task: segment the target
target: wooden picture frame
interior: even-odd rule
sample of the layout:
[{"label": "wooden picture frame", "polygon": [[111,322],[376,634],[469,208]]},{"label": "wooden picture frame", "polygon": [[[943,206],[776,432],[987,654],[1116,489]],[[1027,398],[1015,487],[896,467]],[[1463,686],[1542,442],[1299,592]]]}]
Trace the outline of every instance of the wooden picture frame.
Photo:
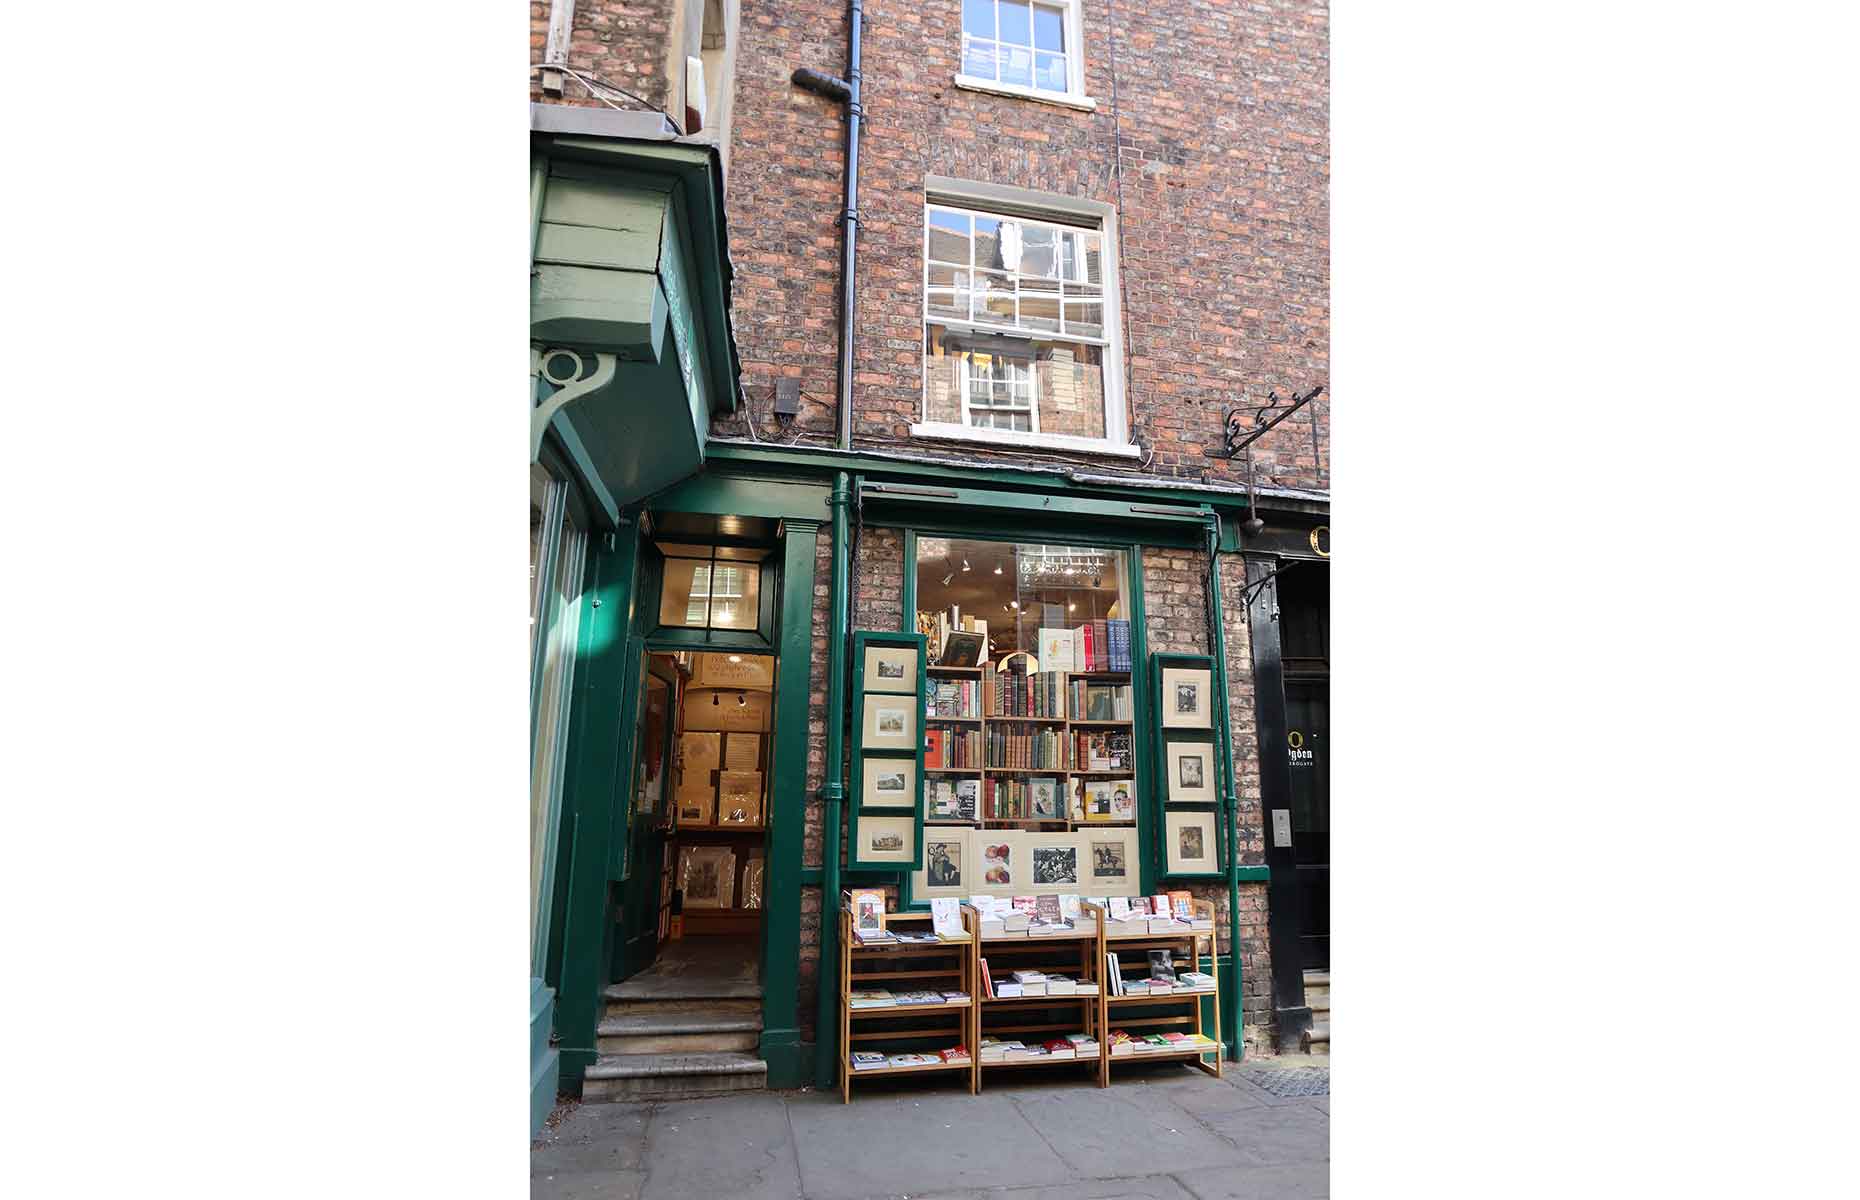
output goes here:
[{"label": "wooden picture frame", "polygon": [[883,749],[900,750],[922,749],[918,731],[922,705],[920,697],[897,694],[868,694],[863,697],[861,728],[863,749],[867,751]]},{"label": "wooden picture frame", "polygon": [[900,645],[874,645],[867,648],[863,668],[863,689],[868,693],[917,695],[919,689],[919,655],[915,647]]},{"label": "wooden picture frame", "polygon": [[858,823],[859,840],[855,846],[854,858],[860,866],[898,866],[913,867],[918,862],[916,817],[863,815]]},{"label": "wooden picture frame", "polygon": [[917,784],[917,763],[913,757],[861,756],[859,802],[864,808],[892,809],[908,809],[914,806],[919,792]]},{"label": "wooden picture frame", "polygon": [[1171,804],[1213,804],[1217,801],[1215,743],[1208,741],[1188,741],[1172,740],[1165,742],[1165,774],[1167,802]]},{"label": "wooden picture frame", "polygon": [[1164,823],[1165,874],[1169,876],[1216,876],[1220,874],[1220,855],[1216,809],[1172,810],[1166,813]]},{"label": "wooden picture frame", "polygon": [[1165,667],[1161,671],[1160,717],[1163,728],[1213,729],[1212,671],[1206,668]]}]

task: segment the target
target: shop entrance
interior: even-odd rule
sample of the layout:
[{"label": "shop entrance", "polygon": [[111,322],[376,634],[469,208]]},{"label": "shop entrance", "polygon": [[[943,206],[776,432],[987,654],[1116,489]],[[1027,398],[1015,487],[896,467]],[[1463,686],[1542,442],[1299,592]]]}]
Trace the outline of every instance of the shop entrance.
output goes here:
[{"label": "shop entrance", "polygon": [[1329,742],[1328,565],[1302,562],[1281,576],[1279,595],[1281,618],[1294,871],[1299,902],[1301,966],[1308,971],[1329,969],[1329,809],[1328,748]]}]

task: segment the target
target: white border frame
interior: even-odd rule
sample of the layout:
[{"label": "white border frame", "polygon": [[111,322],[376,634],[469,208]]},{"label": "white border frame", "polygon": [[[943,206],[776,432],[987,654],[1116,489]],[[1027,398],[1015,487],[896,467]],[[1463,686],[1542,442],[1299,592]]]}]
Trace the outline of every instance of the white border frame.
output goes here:
[{"label": "white border frame", "polygon": [[[913,899],[946,898],[965,898],[976,891],[971,885],[975,879],[974,872],[979,866],[979,850],[974,840],[978,830],[971,826],[925,826],[923,830],[923,867],[914,871],[911,882]],[[955,886],[933,886],[928,883],[929,845],[933,842],[959,844],[962,848],[962,883]]]},{"label": "white border frame", "polygon": [[[860,768],[860,803],[862,808],[913,810],[916,805],[917,790],[914,786],[917,765],[914,758],[902,757],[862,756]],[[902,773],[905,779],[905,788],[898,800],[889,799],[891,793],[879,793],[875,787],[875,776],[880,771],[894,771]]]},{"label": "white border frame", "polygon": [[[916,647],[869,644],[866,649],[864,692],[889,695],[918,694],[917,670],[918,651]],[[903,660],[906,665],[906,677],[900,681],[877,676],[877,667],[880,662],[889,662]]]},{"label": "white border frame", "polygon": [[[1081,883],[1097,891],[1106,888],[1116,889],[1112,894],[1134,894],[1134,889],[1140,887],[1141,873],[1139,860],[1140,840],[1137,827],[1128,825],[1105,825],[1095,828],[1086,828],[1075,831],[1075,835],[1080,839]],[[1093,842],[1117,842],[1123,847],[1125,872],[1121,878],[1101,877],[1095,873],[1095,859],[1090,848]]]},{"label": "white border frame", "polygon": [[[900,693],[866,693],[864,699],[862,750],[915,750],[918,743],[922,704],[916,695],[907,695]],[[889,707],[902,705],[907,715],[906,730],[901,737],[877,732],[877,712],[880,704]]]},{"label": "white border frame", "polygon": [[[1166,788],[1168,804],[1211,804],[1216,803],[1214,743],[1206,741],[1165,741]],[[1200,788],[1190,789],[1180,784],[1178,760],[1193,756],[1204,760],[1203,784]]]},{"label": "white border frame", "polygon": [[[1166,811],[1165,824],[1166,875],[1206,875],[1218,872],[1219,856],[1216,823],[1216,811],[1212,809]],[[1202,829],[1205,858],[1201,860],[1186,860],[1179,853],[1180,830],[1191,825]]]},{"label": "white border frame", "polygon": [[[961,206],[1025,208],[1037,213],[1068,216],[1096,223],[1103,237],[1106,260],[1104,350],[1106,383],[1104,439],[981,428],[922,420],[928,395],[920,362],[919,421],[910,427],[911,436],[1061,449],[1134,458],[1141,457],[1141,448],[1130,443],[1128,382],[1123,351],[1120,238],[1116,208],[1108,203],[1011,186],[929,175],[925,179],[918,279],[920,294],[919,342],[924,328],[932,322],[924,280],[928,254],[928,211],[939,197]],[[1090,344],[1100,344],[1096,339],[1071,339]]]},{"label": "white border frame", "polygon": [[[861,845],[855,848],[857,861],[869,863],[879,862],[909,865],[916,860],[916,821],[914,815],[894,816],[873,816],[861,814],[858,824]],[[904,837],[904,845],[901,851],[874,852],[870,849],[872,836],[881,832],[902,830]]]},{"label": "white border frame", "polygon": [[[1165,728],[1202,730],[1213,729],[1211,686],[1213,673],[1207,668],[1182,667],[1167,667],[1162,670],[1161,691],[1161,726]],[[1184,715],[1177,712],[1173,699],[1173,689],[1178,683],[1191,681],[1199,684],[1200,707],[1196,713]]]}]

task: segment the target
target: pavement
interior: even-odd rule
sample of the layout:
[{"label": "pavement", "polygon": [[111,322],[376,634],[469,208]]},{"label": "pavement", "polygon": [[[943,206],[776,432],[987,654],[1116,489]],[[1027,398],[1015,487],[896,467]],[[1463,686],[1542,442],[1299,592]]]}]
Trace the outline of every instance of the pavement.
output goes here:
[{"label": "pavement", "polygon": [[1100,1089],[1066,1066],[995,1073],[976,1097],[947,1083],[897,1079],[855,1082],[852,1104],[842,1105],[837,1091],[752,1092],[682,1102],[581,1104],[536,1143],[531,1156],[532,1200],[654,1200],[677,1197],[826,1200],[1300,1200],[1329,1195],[1329,1095],[1282,1098],[1252,1082],[1256,1071],[1330,1065],[1328,1059],[1288,1056],[1246,1065],[1227,1063],[1220,1081],[1176,1063],[1145,1063],[1116,1067],[1111,1088]]}]

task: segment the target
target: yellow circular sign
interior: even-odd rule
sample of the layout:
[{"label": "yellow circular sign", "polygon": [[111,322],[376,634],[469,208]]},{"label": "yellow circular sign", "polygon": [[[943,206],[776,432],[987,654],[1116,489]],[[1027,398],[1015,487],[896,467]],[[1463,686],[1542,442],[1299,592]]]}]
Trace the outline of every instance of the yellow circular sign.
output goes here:
[{"label": "yellow circular sign", "polygon": [[1328,546],[1330,530],[1326,524],[1312,528],[1309,535],[1309,543],[1313,552],[1323,558],[1330,558],[1330,552]]},{"label": "yellow circular sign", "polygon": [[1288,732],[1288,741],[1292,749],[1302,749],[1304,739],[1302,732],[1297,730],[1292,730]]}]

